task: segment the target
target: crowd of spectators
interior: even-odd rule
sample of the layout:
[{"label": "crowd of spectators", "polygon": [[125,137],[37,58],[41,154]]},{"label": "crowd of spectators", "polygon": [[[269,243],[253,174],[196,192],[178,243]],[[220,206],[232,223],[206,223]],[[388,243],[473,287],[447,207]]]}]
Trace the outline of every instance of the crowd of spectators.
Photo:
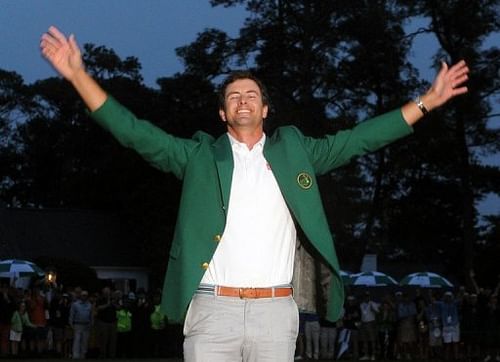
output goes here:
[{"label": "crowd of spectators", "polygon": [[334,324],[322,319],[315,313],[301,313],[296,359],[328,360],[341,359],[364,360],[435,360],[500,361],[500,310],[498,306],[498,295],[500,291],[500,276],[498,285],[493,289],[479,288],[471,272],[473,288],[469,290],[463,287],[453,290],[408,288],[390,293],[375,293],[375,289],[353,289],[348,292],[342,319]]},{"label": "crowd of spectators", "polygon": [[180,326],[168,324],[167,317],[159,311],[160,296],[159,292],[149,294],[144,291],[131,292],[127,294],[105,287],[98,293],[91,293],[78,287],[63,292],[56,287],[43,291],[37,287],[25,290],[11,287],[7,284],[0,287],[0,357],[56,357],[80,359],[85,358],[118,358],[123,357],[132,358],[175,357],[181,354],[182,343]]},{"label": "crowd of spectators", "polygon": [[[376,296],[367,289],[348,292],[342,319],[335,323],[324,320],[314,313],[301,313],[296,359],[313,359],[334,360],[338,359],[369,360],[413,359],[418,360],[455,360],[500,361],[500,311],[497,298],[500,288],[500,280],[495,289],[480,288],[474,283],[474,290],[468,291],[462,287],[457,290],[423,289],[414,288]],[[177,357],[182,356],[182,327],[178,325],[169,325],[167,317],[159,310],[160,292],[149,294],[144,291],[131,292],[127,294],[105,287],[98,293],[91,293],[78,287],[63,291],[53,288],[43,291],[36,287],[28,290],[17,289],[4,284],[0,290],[0,353],[2,357],[60,356],[64,358]]]}]

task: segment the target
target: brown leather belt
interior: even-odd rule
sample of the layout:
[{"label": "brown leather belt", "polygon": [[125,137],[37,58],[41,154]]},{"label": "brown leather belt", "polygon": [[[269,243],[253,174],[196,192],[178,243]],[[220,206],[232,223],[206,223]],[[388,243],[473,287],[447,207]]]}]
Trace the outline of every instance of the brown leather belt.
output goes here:
[{"label": "brown leather belt", "polygon": [[234,297],[238,297],[242,299],[272,298],[273,297],[285,297],[293,295],[293,287],[285,287],[263,288],[240,288],[220,286],[216,286],[215,288],[216,295],[221,296]]}]

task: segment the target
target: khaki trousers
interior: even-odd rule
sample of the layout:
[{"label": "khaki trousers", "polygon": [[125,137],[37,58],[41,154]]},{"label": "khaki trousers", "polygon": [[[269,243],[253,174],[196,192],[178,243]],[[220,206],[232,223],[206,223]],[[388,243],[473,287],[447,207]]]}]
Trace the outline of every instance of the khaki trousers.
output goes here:
[{"label": "khaki trousers", "polygon": [[186,362],[290,362],[294,360],[295,348],[299,324],[299,318],[297,305],[291,296],[270,298],[252,299],[244,299],[203,294],[195,294],[189,307],[184,325],[184,358]]}]

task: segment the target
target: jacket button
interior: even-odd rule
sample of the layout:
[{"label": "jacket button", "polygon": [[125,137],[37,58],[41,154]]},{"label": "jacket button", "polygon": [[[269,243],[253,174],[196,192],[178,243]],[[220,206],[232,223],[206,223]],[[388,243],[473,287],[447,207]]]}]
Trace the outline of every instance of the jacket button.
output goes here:
[{"label": "jacket button", "polygon": [[216,234],[213,238],[213,241],[218,242],[220,242],[222,237],[220,234]]},{"label": "jacket button", "polygon": [[205,262],[201,264],[201,268],[205,270],[207,270],[209,266],[209,263],[207,262]]}]

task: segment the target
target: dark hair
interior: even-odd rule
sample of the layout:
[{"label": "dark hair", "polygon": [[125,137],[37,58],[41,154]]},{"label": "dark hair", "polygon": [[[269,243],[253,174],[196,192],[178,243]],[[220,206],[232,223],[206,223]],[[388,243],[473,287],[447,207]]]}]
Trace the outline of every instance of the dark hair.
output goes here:
[{"label": "dark hair", "polygon": [[269,97],[267,89],[260,79],[258,78],[249,71],[234,71],[228,75],[219,88],[218,99],[219,97],[219,109],[224,109],[225,103],[225,93],[228,86],[234,82],[238,80],[245,79],[249,79],[255,82],[259,88],[262,96],[262,101],[264,105],[269,106],[270,104]]}]

